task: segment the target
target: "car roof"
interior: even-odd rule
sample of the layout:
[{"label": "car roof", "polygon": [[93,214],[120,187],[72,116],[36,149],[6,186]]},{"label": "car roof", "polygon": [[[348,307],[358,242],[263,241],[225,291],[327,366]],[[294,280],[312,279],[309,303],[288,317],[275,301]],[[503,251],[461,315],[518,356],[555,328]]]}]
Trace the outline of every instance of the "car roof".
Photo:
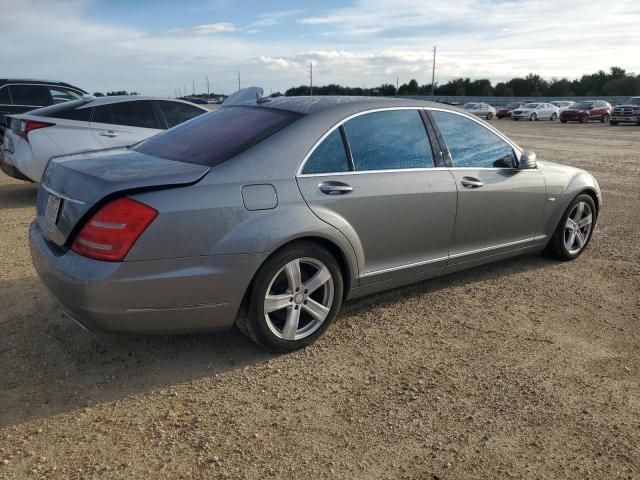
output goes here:
[{"label": "car roof", "polygon": [[[429,107],[460,112],[459,108],[435,102],[393,97],[338,96],[303,96],[299,97],[278,97],[241,103],[236,106],[248,106],[284,110],[306,115],[333,111],[348,115],[370,110],[381,108],[408,107]],[[226,108],[235,108],[234,105]]]},{"label": "car roof", "polygon": [[0,81],[0,86],[9,83],[24,83],[37,84],[50,85],[63,86],[75,89],[86,93],[85,90],[70,84],[66,82],[57,81],[53,80],[31,79],[25,78],[2,78]]},{"label": "car roof", "polygon": [[131,95],[123,95],[119,96],[112,96],[96,97],[91,99],[87,99],[85,105],[82,107],[90,106],[94,106],[133,101],[148,100],[157,101],[168,101],[185,104],[199,108],[203,110],[208,110],[200,105],[178,99],[158,97]]}]

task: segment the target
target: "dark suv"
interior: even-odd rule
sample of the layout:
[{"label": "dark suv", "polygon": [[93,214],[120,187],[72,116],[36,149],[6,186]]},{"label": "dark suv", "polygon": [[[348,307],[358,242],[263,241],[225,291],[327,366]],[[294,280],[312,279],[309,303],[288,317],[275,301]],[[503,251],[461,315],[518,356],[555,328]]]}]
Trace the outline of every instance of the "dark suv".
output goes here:
[{"label": "dark suv", "polygon": [[64,82],[22,79],[0,79],[0,146],[4,138],[5,124],[5,116],[8,115],[22,113],[45,106],[48,106],[68,101],[81,99],[86,92],[79,88]]}]

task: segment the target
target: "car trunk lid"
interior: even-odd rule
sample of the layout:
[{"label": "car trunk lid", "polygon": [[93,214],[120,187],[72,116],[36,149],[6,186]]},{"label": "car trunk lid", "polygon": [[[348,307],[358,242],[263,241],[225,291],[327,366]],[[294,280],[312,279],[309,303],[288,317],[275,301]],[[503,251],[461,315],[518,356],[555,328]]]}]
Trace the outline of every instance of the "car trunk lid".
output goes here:
[{"label": "car trunk lid", "polygon": [[108,199],[135,191],[190,185],[200,180],[211,169],[205,166],[169,160],[143,154],[126,149],[119,148],[52,158],[43,176],[37,199],[37,210],[38,222],[46,238],[60,246],[65,245],[87,214],[94,211]]}]

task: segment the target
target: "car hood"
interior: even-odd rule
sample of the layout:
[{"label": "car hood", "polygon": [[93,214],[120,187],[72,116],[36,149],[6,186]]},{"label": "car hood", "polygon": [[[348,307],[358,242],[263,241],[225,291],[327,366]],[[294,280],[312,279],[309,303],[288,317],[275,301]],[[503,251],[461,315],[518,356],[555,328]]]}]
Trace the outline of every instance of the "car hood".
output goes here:
[{"label": "car hood", "polygon": [[533,108],[518,108],[513,110],[515,112],[534,112],[537,110]]},{"label": "car hood", "polygon": [[614,107],[612,108],[627,108],[640,109],[640,105],[636,104],[620,104],[622,105],[617,105]]},{"label": "car hood", "polygon": [[590,111],[587,109],[580,109],[568,108],[564,110],[564,112],[571,113],[584,113]]}]

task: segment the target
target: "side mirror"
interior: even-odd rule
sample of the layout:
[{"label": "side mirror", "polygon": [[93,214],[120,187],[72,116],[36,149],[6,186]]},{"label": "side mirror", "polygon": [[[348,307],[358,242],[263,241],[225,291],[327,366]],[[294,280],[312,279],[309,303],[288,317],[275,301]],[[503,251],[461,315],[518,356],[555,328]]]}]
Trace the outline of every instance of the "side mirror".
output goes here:
[{"label": "side mirror", "polygon": [[537,166],[537,157],[534,151],[523,151],[520,157],[518,168],[522,170],[527,169],[535,169]]}]

